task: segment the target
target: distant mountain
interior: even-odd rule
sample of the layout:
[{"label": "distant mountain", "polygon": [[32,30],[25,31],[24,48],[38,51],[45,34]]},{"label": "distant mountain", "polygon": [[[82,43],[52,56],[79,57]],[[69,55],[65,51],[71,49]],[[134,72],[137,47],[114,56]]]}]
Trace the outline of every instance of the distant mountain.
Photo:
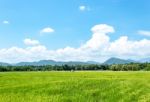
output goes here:
[{"label": "distant mountain", "polygon": [[42,61],[32,62],[21,62],[14,65],[19,66],[32,65],[38,66],[43,65],[54,65],[58,62],[51,60],[40,60]]},{"label": "distant mountain", "polygon": [[8,63],[0,62],[0,66],[7,66],[12,65]]},{"label": "distant mountain", "polygon": [[111,58],[105,61],[103,64],[110,64],[108,65],[113,64],[125,64],[133,62],[136,62],[132,60],[126,60],[118,58],[113,58],[115,57]]},{"label": "distant mountain", "polygon": [[36,66],[49,65],[65,65],[63,64],[72,65],[81,65],[94,64],[99,64],[96,62],[91,61],[85,62],[74,61],[64,62],[51,60],[41,60],[37,62],[21,62],[14,65],[19,66],[32,65]]},{"label": "distant mountain", "polygon": [[98,62],[92,61],[88,61],[85,63],[92,64],[101,64]]},{"label": "distant mountain", "polygon": [[149,58],[145,58],[138,60],[138,62],[145,63],[146,62],[150,62],[150,56]]},{"label": "distant mountain", "polygon": [[150,64],[150,57],[148,58],[146,58],[136,61],[128,59],[128,60],[117,58],[113,57],[107,60],[103,63],[101,63],[93,61],[82,62],[78,61],[67,61],[69,62],[61,61],[47,60],[42,60],[34,62],[21,62],[14,64],[12,64],[1,62],[0,63],[1,66],[7,66],[11,65],[15,66],[19,66],[32,65],[36,66],[49,65],[65,65],[63,64],[72,65],[82,65],[97,64],[110,64],[108,65],[113,64],[124,64],[133,62],[142,63],[149,62]]}]

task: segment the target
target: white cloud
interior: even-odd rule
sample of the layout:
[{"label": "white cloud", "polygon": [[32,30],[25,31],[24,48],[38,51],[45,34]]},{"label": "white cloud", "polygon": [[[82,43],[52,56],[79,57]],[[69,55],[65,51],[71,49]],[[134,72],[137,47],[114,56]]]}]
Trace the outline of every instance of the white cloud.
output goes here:
[{"label": "white cloud", "polygon": [[84,47],[86,47],[92,49],[99,49],[101,47],[106,46],[109,42],[109,37],[106,35],[109,33],[113,33],[114,32],[114,28],[105,24],[102,24],[94,26],[91,30],[93,33],[92,38],[86,42],[83,46]]},{"label": "white cloud", "polygon": [[150,36],[150,31],[140,30],[139,29],[138,34],[146,36]]},{"label": "white cloud", "polygon": [[29,38],[25,38],[27,39],[23,39],[25,40],[23,41],[25,45],[33,46],[40,45],[40,42],[37,40],[33,40]]},{"label": "white cloud", "polygon": [[5,20],[4,22],[3,20],[3,24],[9,24],[9,21]]},{"label": "white cloud", "polygon": [[46,33],[53,33],[54,31],[55,30],[49,27],[45,27],[47,28],[43,28],[40,32],[41,34]]},{"label": "white cloud", "polygon": [[79,5],[79,10],[82,11],[90,11],[90,8],[86,6],[82,5],[80,7]]},{"label": "white cloud", "polygon": [[110,44],[109,49],[106,51],[111,52],[109,53],[115,56],[126,56],[130,57],[128,56],[132,57],[141,56],[147,57],[145,56],[150,56],[150,49],[149,51],[150,47],[150,40],[144,39],[137,41],[128,40],[128,37],[127,36],[123,36],[121,37],[115,41],[111,43]]},{"label": "white cloud", "polygon": [[129,58],[133,58],[146,57],[150,56],[150,40],[146,39],[136,40],[128,40],[130,39],[126,36],[122,36],[114,41],[110,41],[110,40],[109,34],[115,32],[114,28],[112,26],[104,24],[98,24],[100,25],[95,25],[91,30],[93,34],[92,33],[92,37],[83,44],[77,48],[72,47],[68,46],[64,48],[62,48],[55,50],[50,50],[46,48],[46,46],[40,44],[38,40],[25,39],[24,42],[26,45],[30,45],[25,48],[13,47],[6,49],[0,49],[0,61],[7,62],[11,62],[30,61],[35,61],[45,59],[50,59],[60,61],[86,61],[91,60],[101,62],[110,57],[114,57]]}]

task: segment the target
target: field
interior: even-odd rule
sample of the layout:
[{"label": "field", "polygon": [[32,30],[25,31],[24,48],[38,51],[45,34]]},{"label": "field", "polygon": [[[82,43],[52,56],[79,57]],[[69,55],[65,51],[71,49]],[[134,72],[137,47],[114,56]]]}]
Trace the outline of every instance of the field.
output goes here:
[{"label": "field", "polygon": [[0,102],[150,102],[150,72],[100,72],[84,71],[82,72],[1,72],[0,75]]}]

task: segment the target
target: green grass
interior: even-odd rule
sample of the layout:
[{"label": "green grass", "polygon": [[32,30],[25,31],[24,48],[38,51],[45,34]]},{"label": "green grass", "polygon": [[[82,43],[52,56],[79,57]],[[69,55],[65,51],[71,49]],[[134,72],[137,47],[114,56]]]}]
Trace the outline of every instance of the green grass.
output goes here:
[{"label": "green grass", "polygon": [[150,102],[150,72],[91,72],[85,71],[87,72],[1,72],[0,75],[0,102]]}]

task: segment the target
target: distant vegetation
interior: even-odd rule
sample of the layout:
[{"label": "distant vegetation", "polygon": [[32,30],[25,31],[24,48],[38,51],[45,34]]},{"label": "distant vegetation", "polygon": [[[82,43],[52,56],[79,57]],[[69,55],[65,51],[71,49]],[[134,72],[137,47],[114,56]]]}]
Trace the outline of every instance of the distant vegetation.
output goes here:
[{"label": "distant vegetation", "polygon": [[50,60],[42,60],[35,62],[22,62],[14,64],[6,63],[4,63],[0,62],[0,72],[9,71],[70,71],[91,70],[104,70],[121,71],[141,71],[139,70],[149,71],[150,69],[150,58],[145,59],[140,61],[128,60],[113,57],[111,58],[100,64],[101,63],[90,61],[85,62],[73,61],[65,62]]},{"label": "distant vegetation", "polygon": [[130,63],[126,64],[114,64],[110,65],[106,64],[102,65],[104,64],[96,64],[80,65],[66,65],[68,64],[60,65],[50,65],[36,66],[32,65],[16,66],[0,66],[0,70],[1,72],[8,71],[69,71],[84,70],[105,70],[120,71],[137,71],[141,70],[148,71],[150,70],[150,63]]}]

